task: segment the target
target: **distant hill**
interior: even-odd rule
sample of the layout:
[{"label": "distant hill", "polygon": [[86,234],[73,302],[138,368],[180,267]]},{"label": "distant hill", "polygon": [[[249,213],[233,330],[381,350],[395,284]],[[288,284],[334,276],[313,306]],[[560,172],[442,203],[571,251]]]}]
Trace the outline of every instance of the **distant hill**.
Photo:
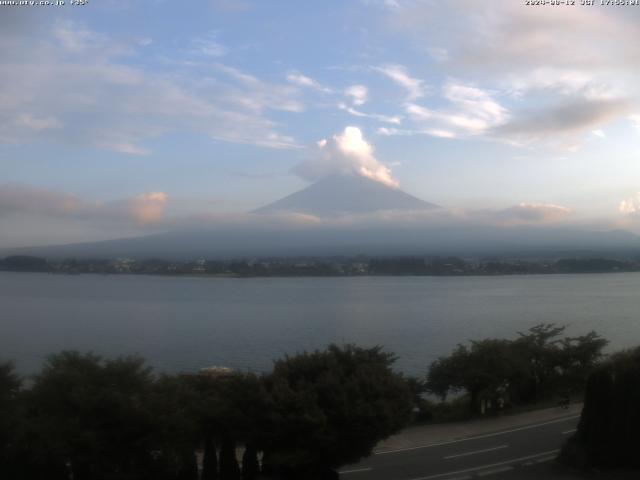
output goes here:
[{"label": "distant hill", "polygon": [[[377,211],[439,211],[440,207],[417,198],[403,191],[357,175],[342,175],[327,177],[301,190],[246,215],[241,221],[204,225],[199,229],[181,230],[139,237],[88,243],[0,250],[0,258],[16,254],[41,256],[51,258],[114,258],[118,257],[178,259],[266,256],[391,255],[451,255],[468,257],[490,255],[498,257],[573,258],[636,256],[640,254],[640,237],[626,231],[598,231],[560,226],[498,226],[451,219],[440,221],[437,214],[432,221],[416,219],[406,222],[394,220],[394,216],[366,216]],[[283,222],[280,214],[303,213],[321,217],[323,221],[307,223]],[[364,220],[358,224],[357,215],[364,215]],[[356,220],[350,223],[349,214]]]},{"label": "distant hill", "polygon": [[440,208],[434,204],[419,199],[403,191],[359,175],[350,175],[333,175],[320,180],[301,190],[254,211],[253,213],[264,213],[291,212],[309,214],[322,217],[329,217],[344,214],[362,214],[385,210],[402,211]]},{"label": "distant hill", "polygon": [[43,256],[49,258],[115,258],[119,257],[176,259],[248,257],[257,256],[317,256],[340,255],[450,255],[470,257],[484,256],[557,259],[561,258],[618,257],[634,258],[640,255],[640,237],[625,231],[593,231],[568,228],[530,227],[519,226],[507,227],[461,225],[400,227],[382,223],[352,228],[321,225],[316,227],[286,227],[276,224],[270,228],[258,225],[227,226],[200,230],[178,231],[133,238],[86,243],[0,250],[0,258],[15,254]]}]

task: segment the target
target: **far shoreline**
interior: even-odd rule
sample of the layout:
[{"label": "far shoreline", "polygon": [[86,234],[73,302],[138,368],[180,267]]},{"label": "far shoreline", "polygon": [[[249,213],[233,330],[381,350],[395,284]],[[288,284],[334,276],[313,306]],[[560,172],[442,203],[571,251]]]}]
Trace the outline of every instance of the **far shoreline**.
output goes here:
[{"label": "far shoreline", "polygon": [[553,272],[511,273],[480,274],[482,273],[462,274],[391,274],[333,275],[250,275],[228,274],[206,274],[186,273],[182,274],[142,273],[129,272],[125,273],[79,272],[75,273],[63,272],[18,271],[0,270],[0,274],[6,273],[13,274],[45,274],[53,276],[70,277],[78,276],[135,277],[174,278],[209,279],[284,279],[297,278],[320,279],[387,278],[500,278],[513,277],[578,276],[638,274],[640,270],[635,271]]}]

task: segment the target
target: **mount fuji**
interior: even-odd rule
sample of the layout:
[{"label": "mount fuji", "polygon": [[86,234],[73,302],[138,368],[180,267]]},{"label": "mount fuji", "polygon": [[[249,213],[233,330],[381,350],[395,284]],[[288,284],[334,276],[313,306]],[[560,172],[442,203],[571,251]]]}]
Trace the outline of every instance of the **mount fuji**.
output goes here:
[{"label": "mount fuji", "polygon": [[252,213],[268,214],[281,212],[308,214],[321,217],[331,217],[346,214],[363,214],[386,210],[388,211],[427,210],[440,208],[439,206],[419,199],[401,190],[357,174],[346,174],[344,175],[331,175],[320,180],[301,190],[256,210]]},{"label": "mount fuji", "polygon": [[[561,225],[511,225],[498,226],[473,220],[463,221],[447,216],[445,209],[417,198],[399,189],[356,174],[328,176],[301,190],[234,220],[183,228],[141,237],[116,239],[97,242],[0,250],[0,257],[16,254],[27,254],[55,258],[115,258],[119,257],[179,259],[266,256],[387,255],[451,255],[482,256],[489,255],[546,258],[630,254],[640,252],[640,237],[626,231],[597,231]],[[430,215],[402,218],[396,222],[393,215],[365,216],[378,211],[391,212],[435,212],[433,219]],[[305,222],[290,214],[304,214],[318,217],[319,222]]]}]

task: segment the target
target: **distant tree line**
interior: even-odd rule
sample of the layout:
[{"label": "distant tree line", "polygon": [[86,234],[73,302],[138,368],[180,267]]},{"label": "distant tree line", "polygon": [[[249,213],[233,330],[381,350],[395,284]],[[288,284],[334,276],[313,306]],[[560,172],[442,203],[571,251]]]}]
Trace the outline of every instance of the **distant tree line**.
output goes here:
[{"label": "distant tree line", "polygon": [[14,256],[10,256],[0,260],[0,270],[20,272],[46,272],[51,271],[51,266],[45,258],[23,255],[18,255]]},{"label": "distant tree line", "polygon": [[391,370],[394,357],[378,348],[340,347],[333,345],[326,350],[286,357],[276,362],[271,374],[259,375],[208,368],[197,374],[155,376],[142,359],[130,357],[109,360],[90,354],[63,352],[49,357],[41,371],[27,383],[17,375],[10,363],[0,364],[0,478],[27,480],[160,480],[309,479],[338,478],[337,468],[369,454],[376,443],[401,429],[412,417],[412,396],[405,379]]},{"label": "distant tree line", "polygon": [[200,275],[254,277],[283,276],[323,276],[402,275],[425,276],[493,275],[633,272],[640,271],[640,261],[632,259],[624,260],[593,258],[560,259],[554,262],[488,259],[476,261],[465,260],[457,257],[431,257],[409,256],[387,257],[307,257],[213,260],[202,259],[183,261],[171,261],[155,258],[135,259],[72,258],[61,260],[48,260],[44,258],[24,255],[0,258],[0,270],[24,272],[53,272],[74,274],[78,273],[180,275]]}]

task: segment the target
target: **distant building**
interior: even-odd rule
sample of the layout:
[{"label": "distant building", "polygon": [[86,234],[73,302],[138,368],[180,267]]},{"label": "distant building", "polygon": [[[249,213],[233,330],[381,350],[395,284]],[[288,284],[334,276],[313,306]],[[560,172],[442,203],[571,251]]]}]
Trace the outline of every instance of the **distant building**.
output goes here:
[{"label": "distant building", "polygon": [[200,258],[196,260],[191,268],[191,272],[199,274],[206,273],[207,269],[206,268],[206,261],[204,258]]},{"label": "distant building", "polygon": [[127,258],[119,258],[114,261],[112,265],[116,272],[121,273],[129,273],[133,270],[134,260]]}]

